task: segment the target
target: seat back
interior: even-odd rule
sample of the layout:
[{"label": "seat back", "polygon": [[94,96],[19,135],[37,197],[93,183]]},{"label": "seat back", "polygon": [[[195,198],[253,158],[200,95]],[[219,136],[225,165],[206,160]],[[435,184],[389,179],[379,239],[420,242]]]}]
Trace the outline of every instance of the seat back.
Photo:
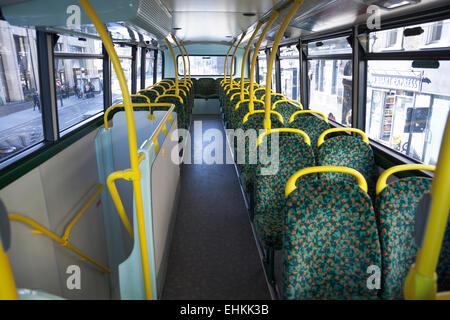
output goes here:
[{"label": "seat back", "polygon": [[[370,145],[356,137],[345,135],[341,135],[325,140],[323,144],[319,146],[318,153],[317,162],[319,166],[342,166],[352,168],[356,170],[362,174],[366,180],[369,188],[369,196],[370,194],[373,198],[375,194],[375,188],[377,177],[377,172],[373,152]],[[332,179],[341,179],[354,181],[353,177],[345,174],[330,172],[328,173],[323,173],[320,175]]]},{"label": "seat back", "polygon": [[[309,114],[303,114],[296,117],[294,121],[289,124],[289,127],[297,129],[304,131],[308,134],[310,138],[313,151],[316,157],[318,157],[318,151],[317,142],[320,136],[325,130],[329,129],[329,124],[325,121],[313,115]],[[276,110],[280,112],[277,107]]]},{"label": "seat back", "polygon": [[[304,168],[314,166],[315,164],[314,156],[310,147],[302,136],[297,133],[283,132],[279,132],[278,137],[278,157],[274,157],[275,164],[270,162],[265,164],[258,161],[254,167],[255,183],[255,201],[254,210],[255,224],[258,236],[265,247],[273,247],[276,249],[281,249],[282,243],[282,212],[284,201],[284,188],[289,178],[296,172]],[[258,153],[267,154],[269,159],[273,155],[272,144],[273,133],[265,138],[258,149]],[[313,175],[308,175],[307,179],[314,179]],[[276,142],[273,147],[277,147]]]},{"label": "seat back", "polygon": [[284,211],[283,250],[284,256],[282,286],[282,295],[284,299],[377,299],[377,289],[369,289],[367,284],[369,275],[368,270],[369,266],[380,266],[380,247],[375,216],[370,197],[356,184],[350,184],[346,181],[321,179],[313,181],[304,182],[287,197]]}]

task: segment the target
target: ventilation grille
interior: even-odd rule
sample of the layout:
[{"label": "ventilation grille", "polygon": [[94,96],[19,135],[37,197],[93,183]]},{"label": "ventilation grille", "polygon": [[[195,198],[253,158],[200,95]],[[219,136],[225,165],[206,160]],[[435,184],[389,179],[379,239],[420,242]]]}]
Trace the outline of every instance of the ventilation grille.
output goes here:
[{"label": "ventilation grille", "polygon": [[172,21],[172,16],[165,6],[158,0],[149,1],[141,0],[139,6],[139,8],[137,12],[136,17],[129,20],[133,24],[146,30],[151,33],[159,39],[163,39],[167,37],[170,33]]}]

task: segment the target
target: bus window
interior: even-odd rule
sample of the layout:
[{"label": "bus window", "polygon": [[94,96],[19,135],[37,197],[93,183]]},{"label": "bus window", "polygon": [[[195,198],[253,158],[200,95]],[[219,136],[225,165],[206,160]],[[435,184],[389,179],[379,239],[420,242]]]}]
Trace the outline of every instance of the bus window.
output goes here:
[{"label": "bus window", "polygon": [[333,120],[346,126],[352,126],[352,64],[351,60],[314,59],[308,62],[309,92],[309,109],[320,111],[327,115],[329,119]]},{"label": "bus window", "polygon": [[153,85],[153,81],[154,65],[154,51],[152,50],[147,50],[146,55],[146,64],[145,66],[146,70],[145,75],[145,86],[148,87],[152,85]]},{"label": "bus window", "polygon": [[[163,51],[159,51],[157,55],[157,68],[156,73],[157,71],[157,76],[156,81],[158,82],[162,80],[163,78],[163,57],[164,53]],[[191,74],[192,76],[192,71]]]},{"label": "bus window", "polygon": [[83,54],[102,54],[102,45],[101,41],[90,38],[81,38],[68,35],[60,35],[57,43],[54,49],[55,62],[54,63],[56,98],[58,113],[59,130],[62,132],[76,124],[89,118],[98,113],[103,111],[104,104],[103,97],[103,62],[102,58],[84,58]]},{"label": "bus window", "polygon": [[265,86],[266,82],[267,68],[267,59],[265,51],[259,51],[258,54],[258,68],[259,84]]},{"label": "bus window", "polygon": [[299,100],[299,53],[297,47],[294,45],[287,47],[280,47],[280,54],[281,92],[287,99]]},{"label": "bus window", "polygon": [[[132,48],[129,46],[123,45],[119,45],[115,44],[115,49],[119,57],[121,65],[123,69],[126,79],[128,87],[129,92],[131,93],[131,72],[132,56],[132,52],[131,54]],[[112,68],[111,73],[111,84],[112,100],[112,104],[116,104],[122,102],[122,93],[120,87],[119,82],[115,73],[114,68]]]},{"label": "bus window", "polygon": [[[218,56],[210,55],[208,56],[194,55],[190,56],[191,76],[218,76],[223,75],[224,69],[224,65],[226,56]],[[183,59],[181,55],[177,57],[178,65],[178,76],[184,76],[184,70]],[[231,66],[231,58],[229,57],[227,64],[227,73],[229,74]],[[235,75],[237,70],[236,61],[236,57],[233,64],[233,75]],[[188,65],[187,60],[185,57],[186,67],[186,71],[188,74]]]},{"label": "bus window", "polygon": [[0,115],[0,162],[5,159],[43,140],[42,108],[40,95],[36,42],[36,34],[34,28],[23,28],[10,25],[5,21],[0,21]]},{"label": "bus window", "polygon": [[370,138],[382,143],[387,146],[414,159],[427,164],[436,164],[445,124],[450,107],[450,89],[446,80],[446,76],[450,71],[450,61],[439,61],[439,68],[435,69],[412,68],[412,60],[392,61],[384,60],[380,61],[369,61],[368,66],[367,97],[366,130]]},{"label": "bus window", "polygon": [[329,119],[337,122],[345,126],[352,126],[352,64],[351,57],[352,49],[346,37],[337,38],[308,43],[307,49],[308,57],[309,104],[309,109],[320,111],[327,115]]}]

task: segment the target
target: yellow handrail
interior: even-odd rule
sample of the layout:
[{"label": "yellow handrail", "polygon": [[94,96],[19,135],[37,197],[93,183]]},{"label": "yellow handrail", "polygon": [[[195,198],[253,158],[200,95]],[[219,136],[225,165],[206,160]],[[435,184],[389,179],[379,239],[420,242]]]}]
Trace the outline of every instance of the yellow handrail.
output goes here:
[{"label": "yellow handrail", "polygon": [[[187,86],[187,78],[186,73],[187,75],[186,66],[186,65],[184,53],[181,47],[176,38],[172,33],[171,36],[175,43],[178,49],[181,54],[183,62],[184,74],[184,85]],[[176,74],[176,77],[178,77],[178,74]]]},{"label": "yellow handrail", "polygon": [[152,87],[148,87],[148,88],[138,91],[138,94],[142,94],[144,92],[154,92],[158,95],[156,96],[159,96],[159,92],[157,90],[153,89],[150,88]]},{"label": "yellow handrail", "polygon": [[141,256],[142,267],[146,298],[152,300],[152,295],[150,273],[150,269],[148,257],[148,251],[146,239],[145,223],[144,219],[143,210],[142,192],[140,179],[141,175],[139,167],[137,149],[136,134],[134,118],[131,100],[125,76],[113,44],[104,25],[88,0],[78,0],[80,4],[94,25],[102,40],[104,46],[110,58],[120,85],[124,103],[127,120],[130,160],[131,168],[129,177],[132,178],[135,201]]},{"label": "yellow handrail", "polygon": [[[188,98],[186,97],[188,97],[187,93],[184,89],[178,88],[179,93],[177,94],[179,95],[180,92],[183,93],[184,97]],[[167,92],[171,90],[176,91],[176,90],[175,88],[171,88],[166,91]],[[169,94],[171,93],[166,93]]]},{"label": "yellow handrail", "polygon": [[249,79],[250,77],[250,83],[249,92],[253,94],[250,95],[249,110],[250,112],[254,111],[254,99],[255,101],[257,97],[253,98],[255,82],[254,81],[254,76],[256,67],[256,63],[259,50],[260,47],[264,39],[267,32],[274,21],[277,17],[278,17],[279,13],[278,11],[273,11],[268,22],[266,24],[256,44],[254,49],[254,53],[252,57],[250,72]]},{"label": "yellow handrail", "polygon": [[27,217],[21,215],[15,214],[9,214],[8,216],[11,221],[18,221],[26,224],[31,227],[35,230],[41,233],[50,238],[64,247],[75,253],[83,259],[90,262],[99,268],[102,272],[107,273],[111,273],[111,270],[107,267],[98,262],[84,253],[69,242],[65,240],[46,228],[35,221]]},{"label": "yellow handrail", "polygon": [[228,81],[226,75],[227,77],[227,63],[229,55],[231,51],[231,50],[235,44],[238,39],[236,38],[232,43],[227,52],[224,64],[224,79],[219,83],[222,85]]},{"label": "yellow handrail", "polygon": [[284,102],[293,103],[293,104],[297,104],[297,107],[303,110],[303,106],[302,106],[301,102],[300,102],[296,100],[287,99],[283,99],[281,100],[277,100],[272,106],[272,110],[274,110],[275,109],[277,104]]},{"label": "yellow handrail", "polygon": [[[249,102],[251,100],[249,99],[244,99],[242,100],[241,100],[236,104],[235,109],[236,111],[240,106],[241,104],[245,102]],[[264,106],[264,101],[260,100],[254,100],[254,102],[259,102],[263,104]]]},{"label": "yellow handrail", "polygon": [[241,100],[244,99],[244,71],[246,62],[246,58],[249,52],[251,46],[255,37],[256,37],[257,33],[263,24],[263,22],[259,21],[251,37],[248,42],[242,59],[241,74],[240,89],[241,87],[240,98]]},{"label": "yellow handrail", "polygon": [[[263,110],[255,110],[255,111],[247,113],[244,117],[243,119],[243,123],[246,123],[249,117],[250,116],[254,114],[260,113],[264,113],[267,111]],[[284,120],[281,114],[276,111],[270,110],[269,113],[271,114],[275,114],[278,118],[282,124],[284,124]],[[256,99],[255,101],[257,101]]]},{"label": "yellow handrail", "polygon": [[117,189],[115,185],[115,180],[122,179],[127,180],[131,179],[133,172],[130,170],[126,170],[122,171],[117,171],[110,174],[107,178],[107,186],[110,192],[113,201],[115,205],[122,222],[129,234],[131,238],[134,238],[134,232],[131,224],[126,214],[124,207]]},{"label": "yellow handrail", "polygon": [[295,0],[295,1],[291,8],[287,14],[285,19],[280,27],[274,42],[272,46],[271,53],[268,62],[267,68],[266,87],[265,108],[266,110],[264,122],[264,129],[271,129],[270,109],[271,111],[271,82],[273,66],[278,49],[281,40],[287,27],[293,16],[303,1],[304,0]]},{"label": "yellow handrail", "polygon": [[179,99],[181,103],[184,103],[184,101],[182,97],[176,94],[163,94],[165,95],[161,95],[154,101],[156,102],[160,101],[158,100],[164,97],[175,97]]},{"label": "yellow handrail", "polygon": [[293,122],[294,121],[296,116],[300,114],[318,114],[322,116],[324,121],[327,123],[328,123],[328,119],[326,115],[323,113],[319,111],[309,110],[299,110],[301,111],[294,112],[291,116],[289,120],[289,124]]},{"label": "yellow handrail", "polygon": [[188,61],[189,79],[189,80],[192,84],[191,76],[191,72],[190,57],[187,50],[186,49],[182,40],[180,39],[179,41],[181,46],[184,50]]},{"label": "yellow handrail", "polygon": [[432,165],[416,164],[408,164],[404,165],[400,165],[392,167],[383,172],[380,176],[377,182],[376,187],[376,195],[380,194],[387,185],[387,180],[389,176],[396,173],[406,171],[418,170],[422,170],[435,171],[436,167]]},{"label": "yellow handrail", "polygon": [[325,130],[320,136],[317,144],[319,148],[324,142],[326,134],[327,135],[331,133],[340,132],[352,132],[357,133],[362,136],[364,142],[368,144],[369,144],[369,140],[367,136],[362,130],[354,128],[334,128],[326,130]]},{"label": "yellow handrail", "polygon": [[261,133],[257,139],[257,146],[259,146],[262,142],[265,136],[274,133],[295,133],[301,135],[304,139],[305,143],[309,146],[311,146],[311,141],[309,135],[305,132],[301,130],[297,129],[287,128],[279,128],[277,129],[270,129],[266,130],[262,133]]},{"label": "yellow handrail", "polygon": [[164,86],[157,84],[155,84],[151,86],[151,88],[155,88],[159,87],[163,89],[164,90],[162,94],[165,94],[163,93],[167,90]]},{"label": "yellow handrail", "polygon": [[1,279],[0,290],[0,300],[18,300],[18,296],[15,282],[7,254],[4,251],[3,246],[0,239],[0,275]]},{"label": "yellow handrail", "polygon": [[94,184],[97,189],[95,193],[82,208],[75,216],[66,228],[62,237],[62,238],[67,244],[70,240],[70,233],[72,229],[78,221],[97,197],[103,189],[103,186],[100,184]]},{"label": "yellow handrail", "polygon": [[178,95],[179,95],[179,90],[178,71],[178,67],[174,51],[172,46],[169,40],[167,38],[165,39],[167,46],[168,46],[171,53],[174,65],[175,77],[175,94]]},{"label": "yellow handrail", "polygon": [[[148,107],[150,112],[152,107],[170,107],[173,105],[170,103],[160,103],[154,102],[156,103],[134,103],[132,104],[133,108],[146,107]],[[104,124],[105,130],[109,130],[108,117],[110,113],[113,109],[120,108],[124,108],[124,104],[117,104],[112,106],[111,106],[105,111],[104,118]],[[149,120],[154,120],[153,118],[149,117]]]},{"label": "yellow handrail", "polygon": [[435,272],[439,257],[448,219],[450,207],[450,199],[449,195],[450,185],[450,115],[448,115],[444,134],[441,145],[439,157],[431,188],[431,202],[429,214],[422,246],[417,253],[416,262],[409,271],[405,281],[404,294],[406,299],[444,299],[450,297],[449,292],[445,293],[437,294],[437,277]]},{"label": "yellow handrail", "polygon": [[[232,101],[235,96],[240,95],[242,94],[239,92],[237,93],[232,94],[230,98],[230,102]],[[244,94],[248,94],[248,90],[244,89]],[[245,97],[241,97],[241,100],[245,99]]]},{"label": "yellow handrail", "polygon": [[318,166],[314,167],[305,168],[297,172],[289,178],[285,188],[285,197],[287,198],[296,188],[296,181],[302,176],[313,173],[326,172],[337,172],[350,174],[356,177],[358,182],[358,186],[365,192],[367,192],[368,187],[365,179],[363,175],[359,172],[354,169],[346,167],[338,166]]},{"label": "yellow handrail", "polygon": [[244,38],[246,34],[246,32],[245,30],[242,34],[240,39],[234,50],[232,57],[231,63],[230,74],[230,83],[233,83],[233,72],[234,62],[237,51],[238,48]]}]

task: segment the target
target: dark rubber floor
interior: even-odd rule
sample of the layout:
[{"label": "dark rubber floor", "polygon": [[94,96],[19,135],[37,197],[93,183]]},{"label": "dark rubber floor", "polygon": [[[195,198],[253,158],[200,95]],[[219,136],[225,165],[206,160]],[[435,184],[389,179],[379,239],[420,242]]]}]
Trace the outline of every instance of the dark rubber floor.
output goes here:
[{"label": "dark rubber floor", "polygon": [[[209,165],[205,164],[183,164],[181,174],[181,190],[179,207],[176,219],[164,291],[162,299],[270,299],[269,293],[248,217],[235,169],[232,164]],[[192,148],[194,148],[194,140],[201,143],[202,136],[193,134],[196,121],[201,121],[203,133],[209,129],[217,129],[224,135],[223,127],[219,117],[211,116],[198,116],[193,119],[191,128]],[[211,141],[203,141],[203,150],[207,145],[211,147]],[[226,139],[222,149],[225,156]]]}]

